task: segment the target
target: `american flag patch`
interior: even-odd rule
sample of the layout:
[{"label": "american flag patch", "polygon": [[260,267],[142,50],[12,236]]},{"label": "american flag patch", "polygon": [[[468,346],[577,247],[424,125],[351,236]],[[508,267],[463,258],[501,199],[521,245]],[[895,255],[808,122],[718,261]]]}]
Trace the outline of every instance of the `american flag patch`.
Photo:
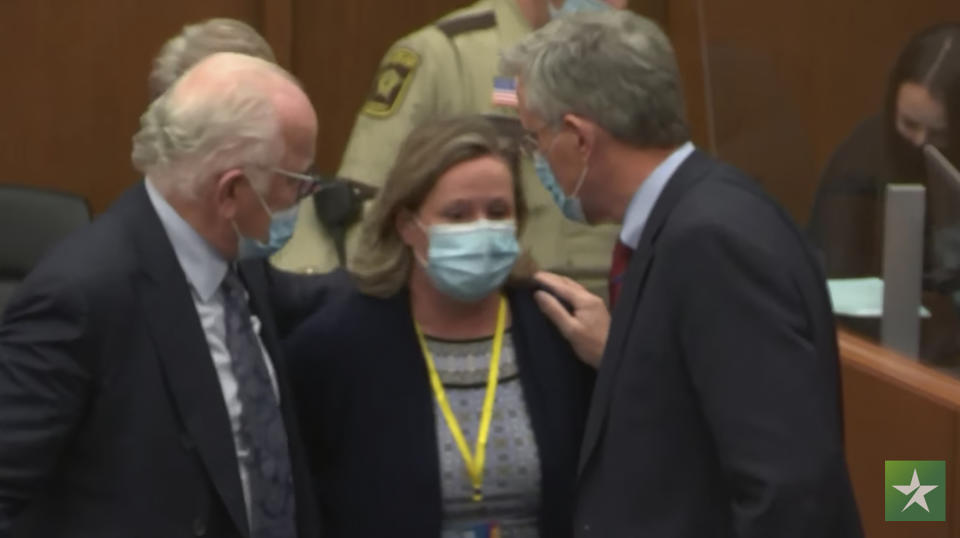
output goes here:
[{"label": "american flag patch", "polygon": [[517,87],[516,79],[509,77],[495,77],[493,83],[492,102],[494,106],[518,107]]}]

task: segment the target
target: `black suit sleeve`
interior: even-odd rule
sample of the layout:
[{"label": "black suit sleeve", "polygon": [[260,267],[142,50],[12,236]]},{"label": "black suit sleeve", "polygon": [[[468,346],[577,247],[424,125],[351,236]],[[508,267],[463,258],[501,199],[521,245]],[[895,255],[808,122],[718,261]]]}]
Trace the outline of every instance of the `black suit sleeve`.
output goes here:
[{"label": "black suit sleeve", "polygon": [[39,278],[23,286],[8,308],[0,325],[0,447],[0,537],[7,537],[13,520],[47,482],[68,440],[81,418],[91,387],[91,374],[85,363],[85,310],[83,300],[62,281],[38,282]]},{"label": "black suit sleeve", "polygon": [[752,538],[830,536],[832,531],[820,528],[843,505],[838,496],[846,492],[835,356],[819,352],[812,336],[808,310],[790,267],[770,252],[733,233],[709,228],[687,232],[664,248],[662,262],[671,268],[673,292],[681,303],[679,329],[683,360],[714,441],[729,493],[736,536]]},{"label": "black suit sleeve", "polygon": [[321,275],[294,273],[270,267],[267,272],[269,281],[271,306],[275,315],[279,335],[281,339],[288,337],[296,328],[323,304],[326,299],[336,288],[347,288],[350,284],[348,273],[340,270]]}]

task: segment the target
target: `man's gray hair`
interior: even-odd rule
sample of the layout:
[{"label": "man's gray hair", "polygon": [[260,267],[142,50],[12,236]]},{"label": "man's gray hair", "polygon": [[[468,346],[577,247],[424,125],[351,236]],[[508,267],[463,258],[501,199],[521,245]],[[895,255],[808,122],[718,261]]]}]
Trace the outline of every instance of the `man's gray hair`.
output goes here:
[{"label": "man's gray hair", "polygon": [[503,55],[501,69],[505,75],[519,77],[522,81],[526,107],[553,127],[560,126],[565,114],[574,114],[593,121],[617,139],[635,146],[665,148],[678,145],[689,140],[689,131],[685,119],[683,96],[675,56],[669,39],[653,21],[626,10],[610,10],[605,12],[583,13],[557,19],[530,35]]},{"label": "man's gray hair", "polygon": [[206,180],[230,169],[239,168],[247,170],[256,190],[265,191],[269,174],[264,171],[278,165],[285,149],[281,133],[281,122],[274,101],[277,97],[277,79],[296,85],[295,79],[278,65],[240,54],[225,53],[211,56],[212,66],[197,64],[204,67],[199,81],[191,80],[191,70],[151,104],[141,118],[141,128],[133,139],[132,161],[135,167],[152,181],[164,194],[175,190],[182,196],[195,199]]},{"label": "man's gray hair", "polygon": [[200,60],[211,54],[221,52],[232,52],[252,56],[274,63],[276,59],[273,50],[264,38],[252,27],[241,21],[228,18],[215,18],[185,26],[179,34],[166,42],[155,59],[148,83],[151,100],[156,99],[174,83],[179,77]]}]

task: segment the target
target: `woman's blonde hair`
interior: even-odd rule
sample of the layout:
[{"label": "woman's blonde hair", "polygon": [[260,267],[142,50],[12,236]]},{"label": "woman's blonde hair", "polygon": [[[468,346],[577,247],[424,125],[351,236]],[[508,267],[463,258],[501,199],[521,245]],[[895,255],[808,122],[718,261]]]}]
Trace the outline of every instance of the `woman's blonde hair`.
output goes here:
[{"label": "woman's blonde hair", "polygon": [[[397,217],[404,210],[416,213],[441,176],[456,165],[482,157],[491,156],[502,159],[509,169],[513,179],[517,233],[521,233],[527,217],[527,208],[519,173],[519,149],[515,139],[501,134],[491,121],[481,116],[465,116],[428,122],[415,128],[404,142],[381,190],[365,220],[358,245],[349,267],[359,290],[366,294],[381,297],[391,297],[406,285],[413,261],[413,253],[403,241],[396,227]],[[529,277],[535,267],[529,257],[524,253],[514,267],[513,278]]]}]

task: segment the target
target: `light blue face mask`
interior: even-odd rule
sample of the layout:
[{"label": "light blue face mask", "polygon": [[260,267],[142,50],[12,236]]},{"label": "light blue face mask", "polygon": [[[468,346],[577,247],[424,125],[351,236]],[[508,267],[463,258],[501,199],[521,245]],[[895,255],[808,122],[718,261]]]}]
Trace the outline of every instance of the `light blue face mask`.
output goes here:
[{"label": "light blue face mask", "polygon": [[572,194],[567,196],[558,183],[547,158],[537,150],[533,155],[533,163],[538,177],[566,218],[572,221],[583,223],[587,222],[578,193],[585,180],[588,168],[585,166]]},{"label": "light blue face mask", "polygon": [[429,242],[427,260],[420,260],[437,289],[446,295],[463,302],[475,302],[485,297],[501,286],[512,270],[520,251],[516,236],[516,226],[514,220],[492,221],[483,219],[463,224],[439,224],[425,228],[419,225],[427,234]]},{"label": "light blue face mask", "polygon": [[271,256],[282,248],[292,237],[297,219],[300,202],[296,203],[291,207],[282,211],[272,212],[258,192],[254,190],[255,195],[270,218],[269,235],[267,242],[247,237],[240,233],[234,223],[234,229],[238,237],[237,259],[241,260],[258,258],[263,259]]},{"label": "light blue face mask", "polygon": [[551,19],[555,19],[563,15],[582,12],[601,11],[612,9],[614,8],[602,0],[566,0],[561,8],[556,8],[551,1],[548,1],[548,7]]}]

